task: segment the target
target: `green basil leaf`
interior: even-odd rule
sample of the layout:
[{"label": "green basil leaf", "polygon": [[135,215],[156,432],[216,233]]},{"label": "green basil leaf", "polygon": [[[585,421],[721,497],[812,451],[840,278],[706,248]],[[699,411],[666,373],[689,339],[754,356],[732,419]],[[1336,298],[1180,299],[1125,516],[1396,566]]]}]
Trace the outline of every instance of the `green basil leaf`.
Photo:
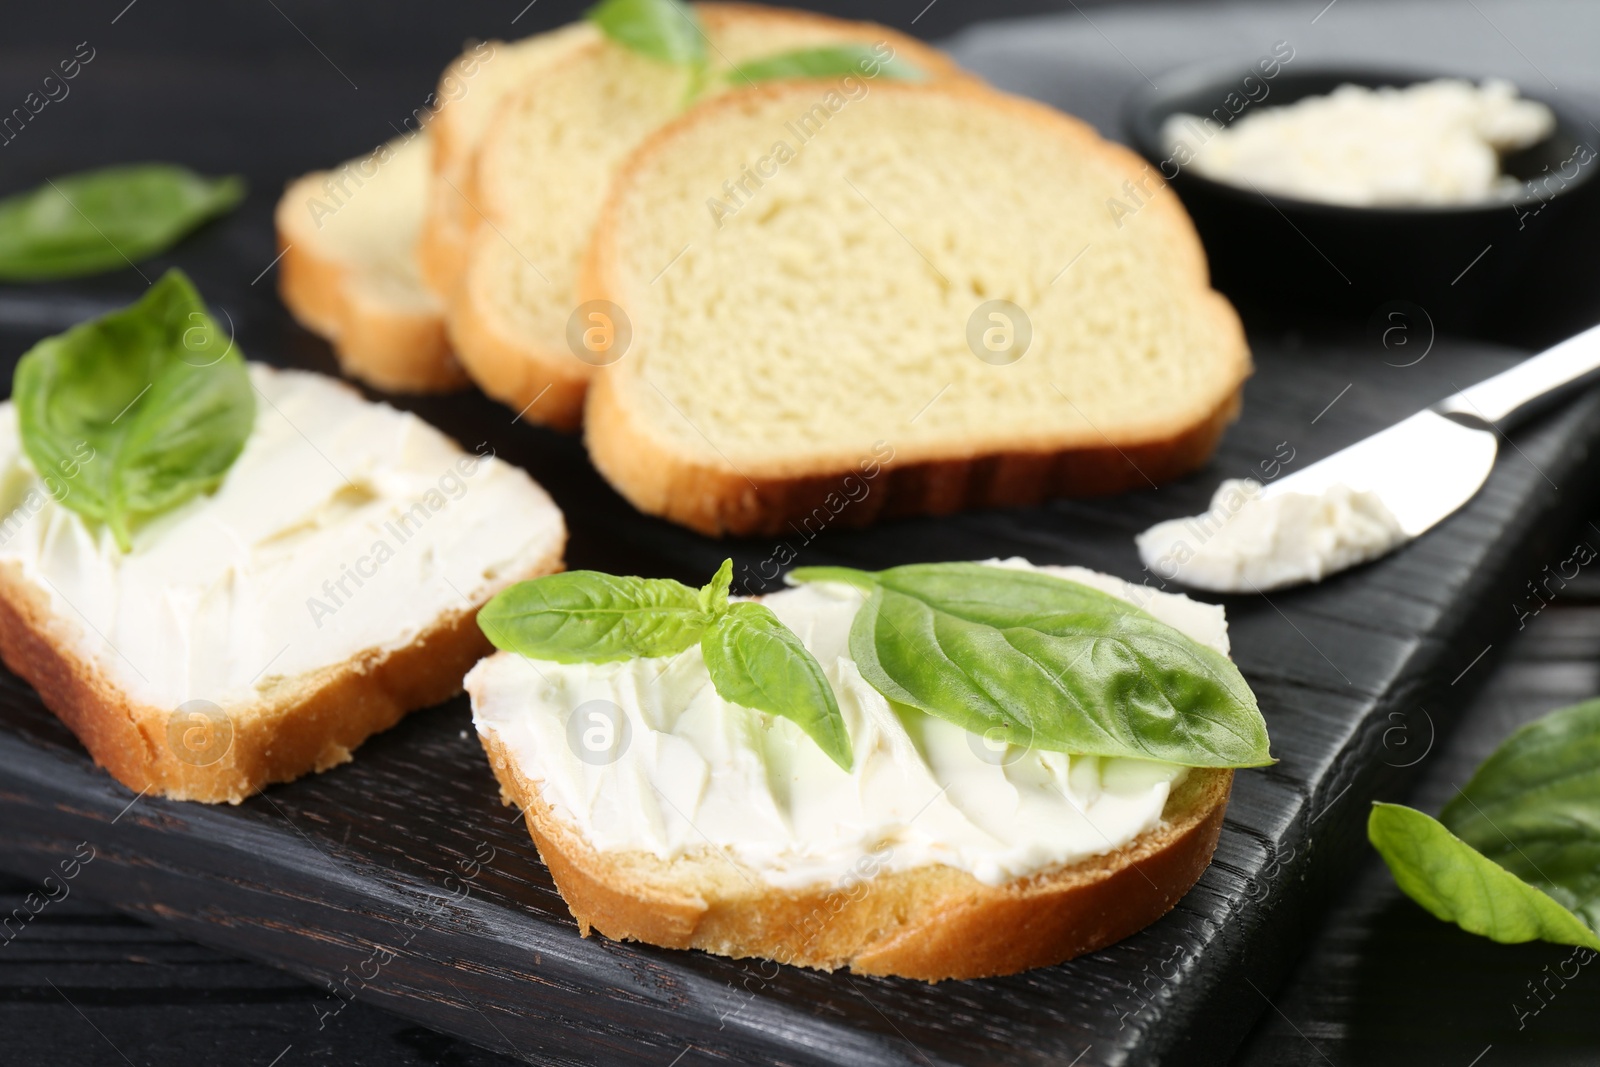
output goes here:
[{"label": "green basil leaf", "polygon": [[989,736],[1003,735],[1009,743],[1090,755],[1134,757],[1201,767],[1247,767],[1271,764],[1266,727],[1253,695],[1230,660],[1126,602],[1083,585],[1037,572],[966,563],[908,565],[870,575],[838,568],[796,570],[795,580],[873,581],[875,587],[851,628],[850,651],[864,677],[885,696]]},{"label": "green basil leaf", "polygon": [[597,662],[675,655],[699,641],[710,619],[700,607],[700,592],[673,580],[615,576],[593,571],[569,571],[519,583],[500,592],[479,611],[478,626],[496,647],[532,658],[564,663]]},{"label": "green basil leaf", "polygon": [[606,36],[622,46],[654,60],[678,66],[703,67],[707,60],[705,35],[693,10],[678,0],[605,0],[588,10],[586,17],[597,25]]},{"label": "green basil leaf", "polygon": [[708,627],[700,644],[713,685],[720,696],[731,703],[787,718],[799,725],[837,765],[848,771],[852,763],[851,743],[834,692],[817,661],[798,638],[768,607],[749,601],[734,603]]},{"label": "green basil leaf", "polygon": [[248,440],[255,414],[254,394],[243,357],[212,320],[185,274],[173,269],[156,282],[138,303],[38,343],[18,363],[12,389],[23,447],[41,475],[65,470],[87,444],[97,458],[85,464],[62,503],[90,518],[107,522],[122,550],[128,551],[133,523],[162,512],[218,485]]},{"label": "green basil leaf", "polygon": [[19,281],[63,278],[117,270],[162,251],[207,220],[234,209],[246,193],[241,177],[206,178],[178,165],[146,164],[110,167],[58,178],[33,190],[0,200],[0,280]]},{"label": "green basil leaf", "polygon": [[1579,917],[1548,895],[1486,857],[1428,815],[1403,805],[1375,803],[1369,817],[1368,836],[1391,870],[1401,890],[1435,916],[1503,944],[1540,940],[1600,949],[1600,938]]},{"label": "green basil leaf", "polygon": [[863,592],[871,593],[878,588],[876,577],[873,573],[846,567],[813,566],[796,568],[789,572],[787,578],[791,583],[802,584],[816,582],[834,582],[849,585]]},{"label": "green basil leaf", "polygon": [[735,67],[727,75],[728,80],[740,83],[793,79],[817,79],[855,75],[869,77],[881,76],[897,80],[922,80],[925,74],[916,66],[892,56],[885,59],[873,47],[866,44],[842,44],[793,50],[758,59]]},{"label": "green basil leaf", "polygon": [[1552,713],[1514,732],[1480,768],[1440,815],[1442,824],[1489,859],[1573,910],[1593,929],[1600,929],[1600,700],[1593,700]]},{"label": "green basil leaf", "polygon": [[732,562],[731,558],[724,561],[709,583],[699,591],[699,602],[701,610],[710,616],[719,616],[728,609],[732,574]]}]

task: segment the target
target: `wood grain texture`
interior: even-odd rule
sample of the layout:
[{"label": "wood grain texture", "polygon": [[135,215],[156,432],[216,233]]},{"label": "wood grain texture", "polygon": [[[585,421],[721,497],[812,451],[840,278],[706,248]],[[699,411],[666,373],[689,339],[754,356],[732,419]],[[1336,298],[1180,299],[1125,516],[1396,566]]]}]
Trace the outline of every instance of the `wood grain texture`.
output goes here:
[{"label": "wood grain texture", "polygon": [[[202,942],[286,968],[328,989],[327,1013],[352,997],[492,1047],[549,1063],[673,1062],[747,1062],[881,1064],[1081,1063],[1222,1063],[1264,1005],[1250,987],[1273,988],[1288,969],[1313,917],[1365,853],[1360,827],[1367,799],[1406,777],[1383,759],[1389,713],[1426,705],[1444,730],[1480,662],[1449,684],[1516,620],[1507,609],[1526,569],[1588,502],[1600,402],[1591,397],[1529,429],[1467,510],[1403,553],[1314,589],[1230,601],[1237,657],[1267,713],[1279,765],[1239,775],[1214,865],[1174,911],[1143,933],[1075,962],[1004,979],[938,985],[805,971],[580,937],[520,825],[509,821],[460,701],[416,715],[368,743],[354,764],[221,810],[133,797],[101,773],[23,686],[10,680],[0,699],[0,866],[31,876],[87,839],[100,857],[81,871],[76,888]],[[788,543],[797,561],[874,567],[909,560],[1024,555],[1041,562],[1075,562],[1137,578],[1131,534],[1153,520],[1198,511],[1218,477],[1250,474],[1288,443],[1301,465],[1509,362],[1506,352],[1441,342],[1426,362],[1400,371],[1362,344],[1300,347],[1282,338],[1257,338],[1260,372],[1248,389],[1244,418],[1204,474],[1142,495],[824,532]],[[486,435],[503,456],[526,466],[569,511],[572,565],[700,579],[732,548],[740,580],[755,583],[781,548],[770,542],[718,543],[635,513],[601,484],[572,439],[507,423],[480,396],[419,399],[412,407],[469,444]]]},{"label": "wood grain texture", "polygon": [[[1281,1067],[1319,1062],[1335,1067],[1385,1067],[1426,1063],[1553,1067],[1594,1063],[1600,1043],[1600,1015],[1593,1008],[1600,991],[1600,961],[1581,962],[1570,947],[1549,944],[1499,945],[1435,919],[1401,894],[1377,855],[1372,854],[1282,991],[1262,990],[1273,1002],[1236,1058],[1237,1067]],[[1386,754],[1397,762],[1417,761],[1421,776],[1415,787],[1384,799],[1403,800],[1435,815],[1478,766],[1516,728],[1556,708],[1600,694],[1600,584],[1587,569],[1505,641],[1491,656],[1489,680],[1464,712],[1460,728],[1447,739],[1434,738],[1429,718],[1418,708],[1397,720]],[[1578,540],[1600,549],[1600,518],[1579,522],[1549,561],[1559,573]],[[1519,615],[1530,608],[1525,596],[1514,606]],[[1527,571],[1537,581],[1543,564]]]}]

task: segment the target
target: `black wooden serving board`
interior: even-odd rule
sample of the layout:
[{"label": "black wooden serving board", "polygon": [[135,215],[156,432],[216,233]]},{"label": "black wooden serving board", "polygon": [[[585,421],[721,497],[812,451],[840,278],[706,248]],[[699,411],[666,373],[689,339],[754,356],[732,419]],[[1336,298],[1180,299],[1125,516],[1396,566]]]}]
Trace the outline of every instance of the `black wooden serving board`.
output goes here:
[{"label": "black wooden serving board", "polygon": [[[353,763],[228,808],[137,798],[100,772],[23,684],[5,675],[0,714],[0,865],[27,876],[46,872],[86,841],[96,850],[74,888],[195,938],[329,985],[328,1021],[350,995],[539,1063],[708,1062],[821,1064],[1198,1063],[1224,1060],[1291,963],[1308,920],[1359,858],[1366,801],[1403,779],[1408,733],[1443,728],[1485,651],[1512,623],[1522,575],[1590,501],[1600,397],[1585,397],[1516,436],[1483,492],[1462,513],[1396,556],[1311,589],[1228,601],[1236,658],[1262,701],[1279,764],[1239,775],[1214,865],[1173,913],[1136,937],[1082,960],[1009,978],[938,985],[822,973],[579,937],[514,811],[502,807],[462,699],[421,713],[364,746]],[[1156,519],[1200,511],[1219,477],[1248,475],[1293,449],[1291,470],[1510,363],[1512,353],[1440,339],[1422,363],[1396,368],[1381,345],[1261,337],[1244,413],[1211,467],[1183,483],[1115,499],[827,531],[808,544],[788,538],[802,561],[876,567],[905,561],[1019,555],[1141,577],[1130,535]],[[773,542],[718,543],[634,513],[592,473],[576,440],[528,428],[477,396],[463,395],[414,405],[463,441],[486,440],[549,487],[570,517],[573,565],[701,580],[727,552],[753,568],[775,551]]]}]

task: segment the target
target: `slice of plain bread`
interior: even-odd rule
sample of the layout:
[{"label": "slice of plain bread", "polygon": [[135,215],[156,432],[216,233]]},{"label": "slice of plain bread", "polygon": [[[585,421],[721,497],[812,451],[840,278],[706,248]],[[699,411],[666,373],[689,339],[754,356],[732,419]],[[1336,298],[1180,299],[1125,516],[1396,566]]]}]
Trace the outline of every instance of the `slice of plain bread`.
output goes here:
[{"label": "slice of plain bread", "polygon": [[1002,975],[1053,964],[1107,946],[1145,927],[1170,910],[1205,871],[1217,842],[1233,778],[1228,770],[1191,770],[1168,799],[1160,825],[1108,854],[994,887],[960,869],[938,865],[881,873],[846,889],[825,885],[793,891],[771,887],[722,852],[709,849],[672,861],[650,853],[598,852],[541,798],[539,783],[524,776],[505,745],[492,730],[479,733],[506,802],[521,809],[542,858],[585,935],[593,929],[613,939],[631,939],[672,948],[696,948],[731,957],[758,957],[829,971],[846,966],[859,973],[901,976],[929,981]]},{"label": "slice of plain bread", "polygon": [[[595,380],[586,412],[586,441],[597,468],[637,507],[711,534],[775,534],[796,520],[857,524],[887,515],[1027,504],[1052,496],[1111,493],[1154,485],[1203,465],[1234,415],[1251,363],[1238,315],[1209,285],[1205,256],[1188,216],[1151,167],[1059,111],[969,83],[915,86],[884,82],[856,101],[826,101],[809,85],[777,86],[711,102],[660,132],[622,168],[597,228],[581,286],[581,298],[613,300],[632,320],[632,348]],[[786,142],[794,158],[778,160],[775,142]],[[868,491],[851,490],[852,476],[867,476]],[[723,183],[755,174],[732,194]],[[990,301],[1011,301],[1024,316]]]},{"label": "slice of plain bread", "polygon": [[[575,353],[568,340],[569,323],[579,304],[576,285],[580,262],[613,173],[634,148],[684,109],[693,75],[685,69],[652,61],[605,40],[583,47],[528,79],[504,101],[478,152],[471,196],[483,217],[471,236],[467,261],[448,309],[451,341],[470,375],[487,393],[535,422],[572,429],[581,421],[582,399],[595,366]],[[884,44],[896,57],[934,78],[955,75],[955,68],[943,54],[886,28],[786,10],[743,5],[707,4],[696,7],[711,46],[708,97],[730,87],[725,75],[730,66],[795,49],[842,43]],[[429,274],[448,272],[448,264],[428,263]]]},{"label": "slice of plain bread", "polygon": [[436,392],[463,387],[468,379],[448,348],[441,301],[422,284],[414,251],[429,179],[428,133],[394,139],[374,153],[348,162],[333,170],[309,173],[289,185],[276,208],[280,296],[299,323],[331,342],[343,373],[390,392]]},{"label": "slice of plain bread", "polygon": [[473,161],[481,138],[504,97],[533,74],[553,64],[577,48],[598,39],[598,30],[585,20],[513,42],[493,41],[470,46],[443,73],[435,97],[440,102],[429,127],[433,137],[433,171],[428,187],[418,250],[425,282],[438,296],[447,297],[453,292],[465,262],[467,240],[479,217],[469,195]]}]

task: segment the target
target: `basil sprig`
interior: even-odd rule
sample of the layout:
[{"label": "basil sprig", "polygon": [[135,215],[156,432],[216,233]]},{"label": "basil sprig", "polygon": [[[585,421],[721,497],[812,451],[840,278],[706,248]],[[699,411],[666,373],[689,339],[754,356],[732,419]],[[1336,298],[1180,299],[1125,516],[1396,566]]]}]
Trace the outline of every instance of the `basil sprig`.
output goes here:
[{"label": "basil sprig", "polygon": [[1121,599],[1049,574],[967,563],[909,565],[874,573],[844,568],[799,568],[789,575],[797,582],[840,581],[869,594],[850,631],[849,650],[865,680],[886,697],[1007,743],[1085,755],[1141,758],[1194,767],[1250,767],[1271,764],[1266,728],[1254,696],[1231,661]]},{"label": "basil sprig", "polygon": [[211,318],[188,277],[174,269],[158,280],[138,303],[39,342],[18,362],[12,387],[22,446],[40,474],[66,469],[85,443],[94,449],[95,461],[82,465],[73,491],[60,501],[86,517],[106,522],[123,552],[130,549],[133,524],[166,511],[219,484],[246,444],[256,415],[253,390],[242,354]]},{"label": "basil sprig", "polygon": [[[706,35],[693,8],[679,0],[604,0],[587,11],[587,17],[612,41],[639,54],[662,63],[689,68],[693,73],[687,103],[705,87],[705,74],[709,61]],[[859,42],[794,49],[738,65],[724,73],[725,80],[741,85],[773,80],[833,78],[852,74],[919,81],[924,75],[918,67]]]},{"label": "basil sprig", "polygon": [[244,197],[245,185],[240,177],[207,178],[178,165],[145,164],[109,167],[58,178],[35,189],[0,200],[0,280],[21,281],[66,278],[120,269],[164,250],[204,222],[233,209]]},{"label": "basil sprig", "polygon": [[564,663],[593,662],[671,656],[699,643],[714,688],[725,701],[793,720],[837,764],[848,771],[852,764],[851,743],[833,691],[815,658],[770,609],[752,602],[729,602],[732,562],[728,559],[705,587],[696,590],[671,580],[615,576],[591,571],[566,572],[516,584],[491,599],[478,614],[479,627],[496,647],[531,658]]},{"label": "basil sprig", "polygon": [[1499,942],[1518,943],[1535,939],[1600,948],[1600,793],[1600,699],[1557,711],[1518,730],[1489,758],[1436,819],[1401,805],[1376,804],[1369,818],[1369,838],[1385,860],[1402,890],[1434,915]]}]

